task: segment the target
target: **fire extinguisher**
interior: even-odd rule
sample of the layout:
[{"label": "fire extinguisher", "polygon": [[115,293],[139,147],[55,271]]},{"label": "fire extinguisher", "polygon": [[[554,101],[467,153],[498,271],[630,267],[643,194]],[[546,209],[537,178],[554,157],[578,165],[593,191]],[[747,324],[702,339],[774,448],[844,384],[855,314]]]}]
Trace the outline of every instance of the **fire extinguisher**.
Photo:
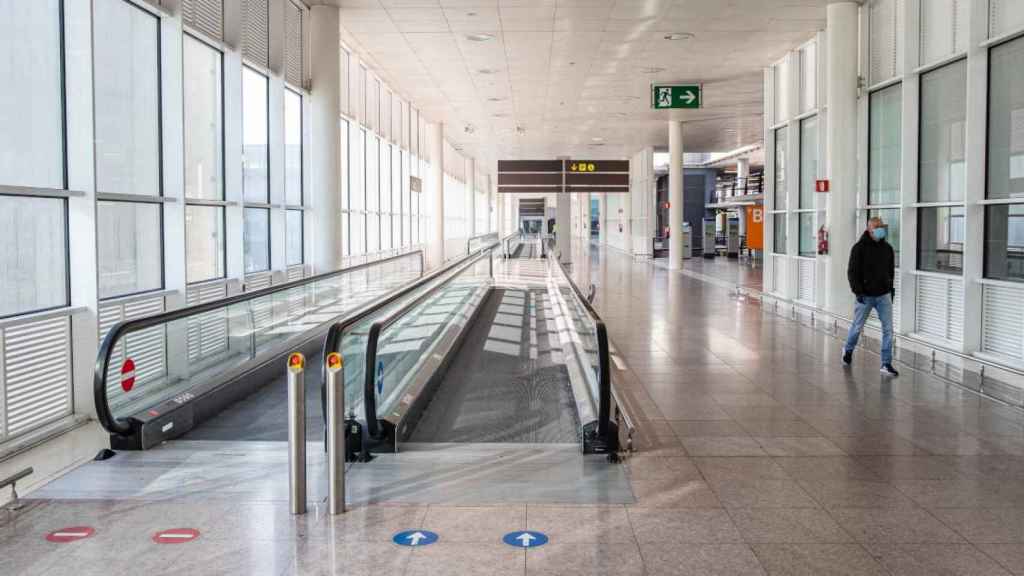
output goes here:
[{"label": "fire extinguisher", "polygon": [[817,251],[819,255],[827,255],[829,252],[829,232],[823,224],[817,232]]}]

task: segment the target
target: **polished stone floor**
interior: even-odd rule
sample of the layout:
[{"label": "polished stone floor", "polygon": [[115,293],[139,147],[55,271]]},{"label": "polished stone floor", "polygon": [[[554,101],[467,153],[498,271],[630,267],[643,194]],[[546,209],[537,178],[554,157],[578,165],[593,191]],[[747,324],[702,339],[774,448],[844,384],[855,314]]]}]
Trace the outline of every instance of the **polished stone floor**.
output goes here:
[{"label": "polished stone floor", "polygon": [[[542,574],[707,575],[786,574],[993,575],[1024,574],[1024,414],[910,370],[897,379],[885,379],[877,372],[878,356],[859,352],[852,368],[842,368],[835,339],[763,310],[755,299],[738,297],[718,284],[595,247],[574,255],[574,274],[597,287],[595,306],[607,322],[615,350],[616,383],[637,424],[637,453],[624,465],[632,493],[630,500],[581,504],[533,496],[520,500],[478,498],[461,503],[454,487],[451,500],[401,504],[382,498],[359,504],[343,517],[326,517],[318,500],[305,517],[291,517],[284,501],[251,495],[241,498],[158,498],[38,499],[16,516],[0,517],[0,574]],[[520,529],[543,531],[551,541],[527,552],[501,543],[502,533]],[[394,532],[412,529],[431,530],[441,535],[438,543],[410,550],[390,543]],[[197,526],[202,537],[187,544],[157,545],[150,538],[155,529]],[[59,527],[96,525],[94,537],[68,544],[51,544],[42,535]],[[486,465],[462,470],[436,463],[451,481],[484,472]],[[238,477],[223,477],[221,490],[229,493]],[[128,486],[132,478],[110,479]],[[591,474],[584,466],[576,480]],[[145,465],[132,473],[145,477]],[[557,477],[537,482],[565,482]]]}]

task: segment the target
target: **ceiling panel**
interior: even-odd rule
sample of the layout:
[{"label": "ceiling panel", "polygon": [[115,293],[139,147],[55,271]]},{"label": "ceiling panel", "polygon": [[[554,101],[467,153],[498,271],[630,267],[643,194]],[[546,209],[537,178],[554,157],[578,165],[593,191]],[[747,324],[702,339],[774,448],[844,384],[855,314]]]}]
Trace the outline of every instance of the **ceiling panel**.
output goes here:
[{"label": "ceiling panel", "polygon": [[[448,139],[483,164],[501,158],[553,155],[588,156],[599,158],[626,157],[645,146],[667,146],[666,119],[683,120],[686,151],[719,152],[762,141],[762,70],[824,27],[826,0],[313,0],[341,7],[342,35],[397,92],[421,108],[428,120],[445,122]],[[649,108],[651,82],[703,82],[706,108],[694,111],[654,111]],[[694,38],[682,42],[664,39],[671,32],[690,32]],[[466,36],[483,33],[492,37],[479,43]]]}]

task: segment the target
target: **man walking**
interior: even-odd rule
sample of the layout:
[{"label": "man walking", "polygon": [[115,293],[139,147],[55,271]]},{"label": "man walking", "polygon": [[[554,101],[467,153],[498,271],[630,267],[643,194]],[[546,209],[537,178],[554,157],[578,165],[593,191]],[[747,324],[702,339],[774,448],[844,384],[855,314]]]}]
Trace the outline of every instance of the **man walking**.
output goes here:
[{"label": "man walking", "polygon": [[851,365],[852,355],[861,334],[864,325],[872,309],[876,311],[882,327],[881,362],[881,373],[891,376],[899,376],[898,372],[893,366],[893,339],[892,316],[894,293],[895,256],[893,248],[886,241],[887,227],[880,217],[869,219],[865,232],[851,250],[847,271],[850,287],[856,298],[854,317],[843,350],[843,365]]}]

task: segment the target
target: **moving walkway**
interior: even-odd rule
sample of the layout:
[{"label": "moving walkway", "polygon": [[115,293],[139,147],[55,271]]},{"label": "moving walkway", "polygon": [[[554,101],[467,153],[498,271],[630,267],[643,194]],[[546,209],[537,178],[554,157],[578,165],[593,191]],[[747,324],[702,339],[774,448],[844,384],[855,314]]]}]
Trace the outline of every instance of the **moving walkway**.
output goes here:
[{"label": "moving walkway", "polygon": [[547,259],[547,275],[541,279],[494,278],[494,246],[462,259],[413,297],[400,300],[377,313],[347,319],[329,328],[322,355],[337,351],[342,355],[348,432],[358,434],[360,442],[348,444],[366,461],[376,452],[395,452],[405,443],[447,444],[452,443],[576,443],[583,453],[606,453],[614,460],[619,444],[617,417],[620,412],[612,393],[608,339],[604,324],[564,268],[555,258]]}]

